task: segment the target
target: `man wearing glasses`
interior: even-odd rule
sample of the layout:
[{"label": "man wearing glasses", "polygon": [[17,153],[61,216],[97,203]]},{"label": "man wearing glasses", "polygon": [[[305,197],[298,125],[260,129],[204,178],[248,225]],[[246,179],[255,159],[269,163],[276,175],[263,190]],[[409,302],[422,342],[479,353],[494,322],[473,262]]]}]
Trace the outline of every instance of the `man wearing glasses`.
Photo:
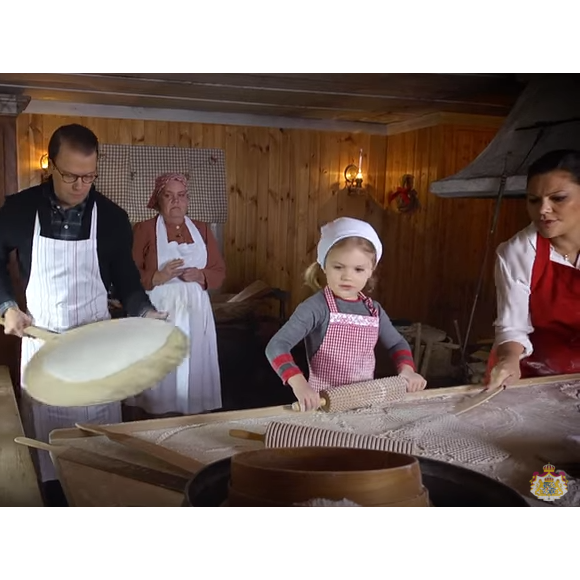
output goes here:
[{"label": "man wearing glasses", "polygon": [[[98,140],[92,131],[76,123],[58,128],[49,140],[48,153],[51,176],[45,183],[9,196],[0,210],[0,316],[4,316],[6,333],[22,337],[21,358],[21,376],[28,362],[41,345],[41,341],[24,336],[26,327],[32,324],[56,332],[62,332],[75,327],[110,318],[108,306],[108,290],[112,285],[128,316],[166,317],[155,310],[141,284],[139,272],[132,258],[132,228],[126,212],[96,190],[93,184],[97,176]],[[76,422],[112,423],[121,422],[121,404],[117,403],[81,408],[64,408],[41,405],[26,395],[26,385],[22,384],[22,405],[23,424],[27,435],[46,442],[52,429],[73,427]],[[17,306],[8,268],[9,253],[16,250],[21,279],[26,290],[26,313]],[[48,452],[41,452],[35,457],[42,482],[57,480]]]}]

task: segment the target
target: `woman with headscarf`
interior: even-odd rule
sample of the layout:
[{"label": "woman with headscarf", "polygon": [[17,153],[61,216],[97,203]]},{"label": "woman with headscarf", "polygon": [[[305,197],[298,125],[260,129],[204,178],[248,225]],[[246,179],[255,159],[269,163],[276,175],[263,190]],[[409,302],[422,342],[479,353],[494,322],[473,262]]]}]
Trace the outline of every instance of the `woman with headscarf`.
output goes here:
[{"label": "woman with headscarf", "polygon": [[221,286],[225,277],[225,265],[216,240],[207,224],[191,220],[187,215],[188,203],[187,178],[179,173],[166,173],[156,178],[155,187],[147,208],[158,210],[157,216],[134,225],[133,257],[141,274],[141,280],[153,304],[169,314],[169,318],[186,333],[190,341],[190,356],[158,385],[136,397],[126,401],[126,405],[138,407],[150,415],[181,414],[193,414],[221,408],[221,392],[215,323],[208,292]]}]

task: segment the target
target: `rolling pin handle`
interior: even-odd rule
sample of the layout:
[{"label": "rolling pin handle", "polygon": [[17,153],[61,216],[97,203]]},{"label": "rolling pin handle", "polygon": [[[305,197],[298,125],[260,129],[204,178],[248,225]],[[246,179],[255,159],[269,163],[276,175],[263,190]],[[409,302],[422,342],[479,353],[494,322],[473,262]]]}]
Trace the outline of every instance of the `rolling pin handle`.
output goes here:
[{"label": "rolling pin handle", "polygon": [[[298,401],[297,401],[292,404],[292,410],[295,411],[302,411],[302,407]],[[327,405],[327,400],[321,397],[319,401],[319,409],[324,409]]]},{"label": "rolling pin handle", "polygon": [[232,437],[249,440],[254,440],[263,442],[265,439],[265,435],[258,433],[242,430],[235,429],[231,429],[228,434]]}]

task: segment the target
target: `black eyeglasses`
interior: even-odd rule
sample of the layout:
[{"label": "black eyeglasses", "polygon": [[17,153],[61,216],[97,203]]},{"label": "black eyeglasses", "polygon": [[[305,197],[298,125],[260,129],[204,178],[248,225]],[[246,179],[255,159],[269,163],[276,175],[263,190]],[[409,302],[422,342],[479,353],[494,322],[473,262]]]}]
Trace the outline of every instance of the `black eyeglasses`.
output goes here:
[{"label": "black eyeglasses", "polygon": [[52,162],[54,168],[58,171],[61,176],[64,183],[70,184],[75,183],[79,178],[83,183],[88,184],[93,183],[97,179],[98,175],[94,173],[83,175],[82,176],[69,173],[64,173],[58,168],[54,162]]}]

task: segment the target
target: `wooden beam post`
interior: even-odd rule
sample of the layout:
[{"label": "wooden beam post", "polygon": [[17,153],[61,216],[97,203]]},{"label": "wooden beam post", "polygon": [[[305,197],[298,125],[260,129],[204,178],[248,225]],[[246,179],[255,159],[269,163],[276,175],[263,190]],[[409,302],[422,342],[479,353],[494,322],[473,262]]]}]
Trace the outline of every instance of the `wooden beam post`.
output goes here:
[{"label": "wooden beam post", "polygon": [[43,506],[43,503],[34,466],[28,449],[14,442],[16,437],[22,437],[24,433],[13,388],[7,368],[0,366],[0,507],[36,507]]},{"label": "wooden beam post", "polygon": [[[27,106],[31,98],[14,95],[6,95],[0,94],[0,206],[4,203],[5,197],[18,191],[18,167],[16,121],[18,116]],[[4,365],[9,368],[12,381],[18,390],[20,383],[19,373],[20,347],[20,340],[6,335],[0,330],[0,366]],[[19,280],[15,256],[11,256],[10,269],[15,290],[17,294],[18,303],[24,304],[24,293]]]}]

